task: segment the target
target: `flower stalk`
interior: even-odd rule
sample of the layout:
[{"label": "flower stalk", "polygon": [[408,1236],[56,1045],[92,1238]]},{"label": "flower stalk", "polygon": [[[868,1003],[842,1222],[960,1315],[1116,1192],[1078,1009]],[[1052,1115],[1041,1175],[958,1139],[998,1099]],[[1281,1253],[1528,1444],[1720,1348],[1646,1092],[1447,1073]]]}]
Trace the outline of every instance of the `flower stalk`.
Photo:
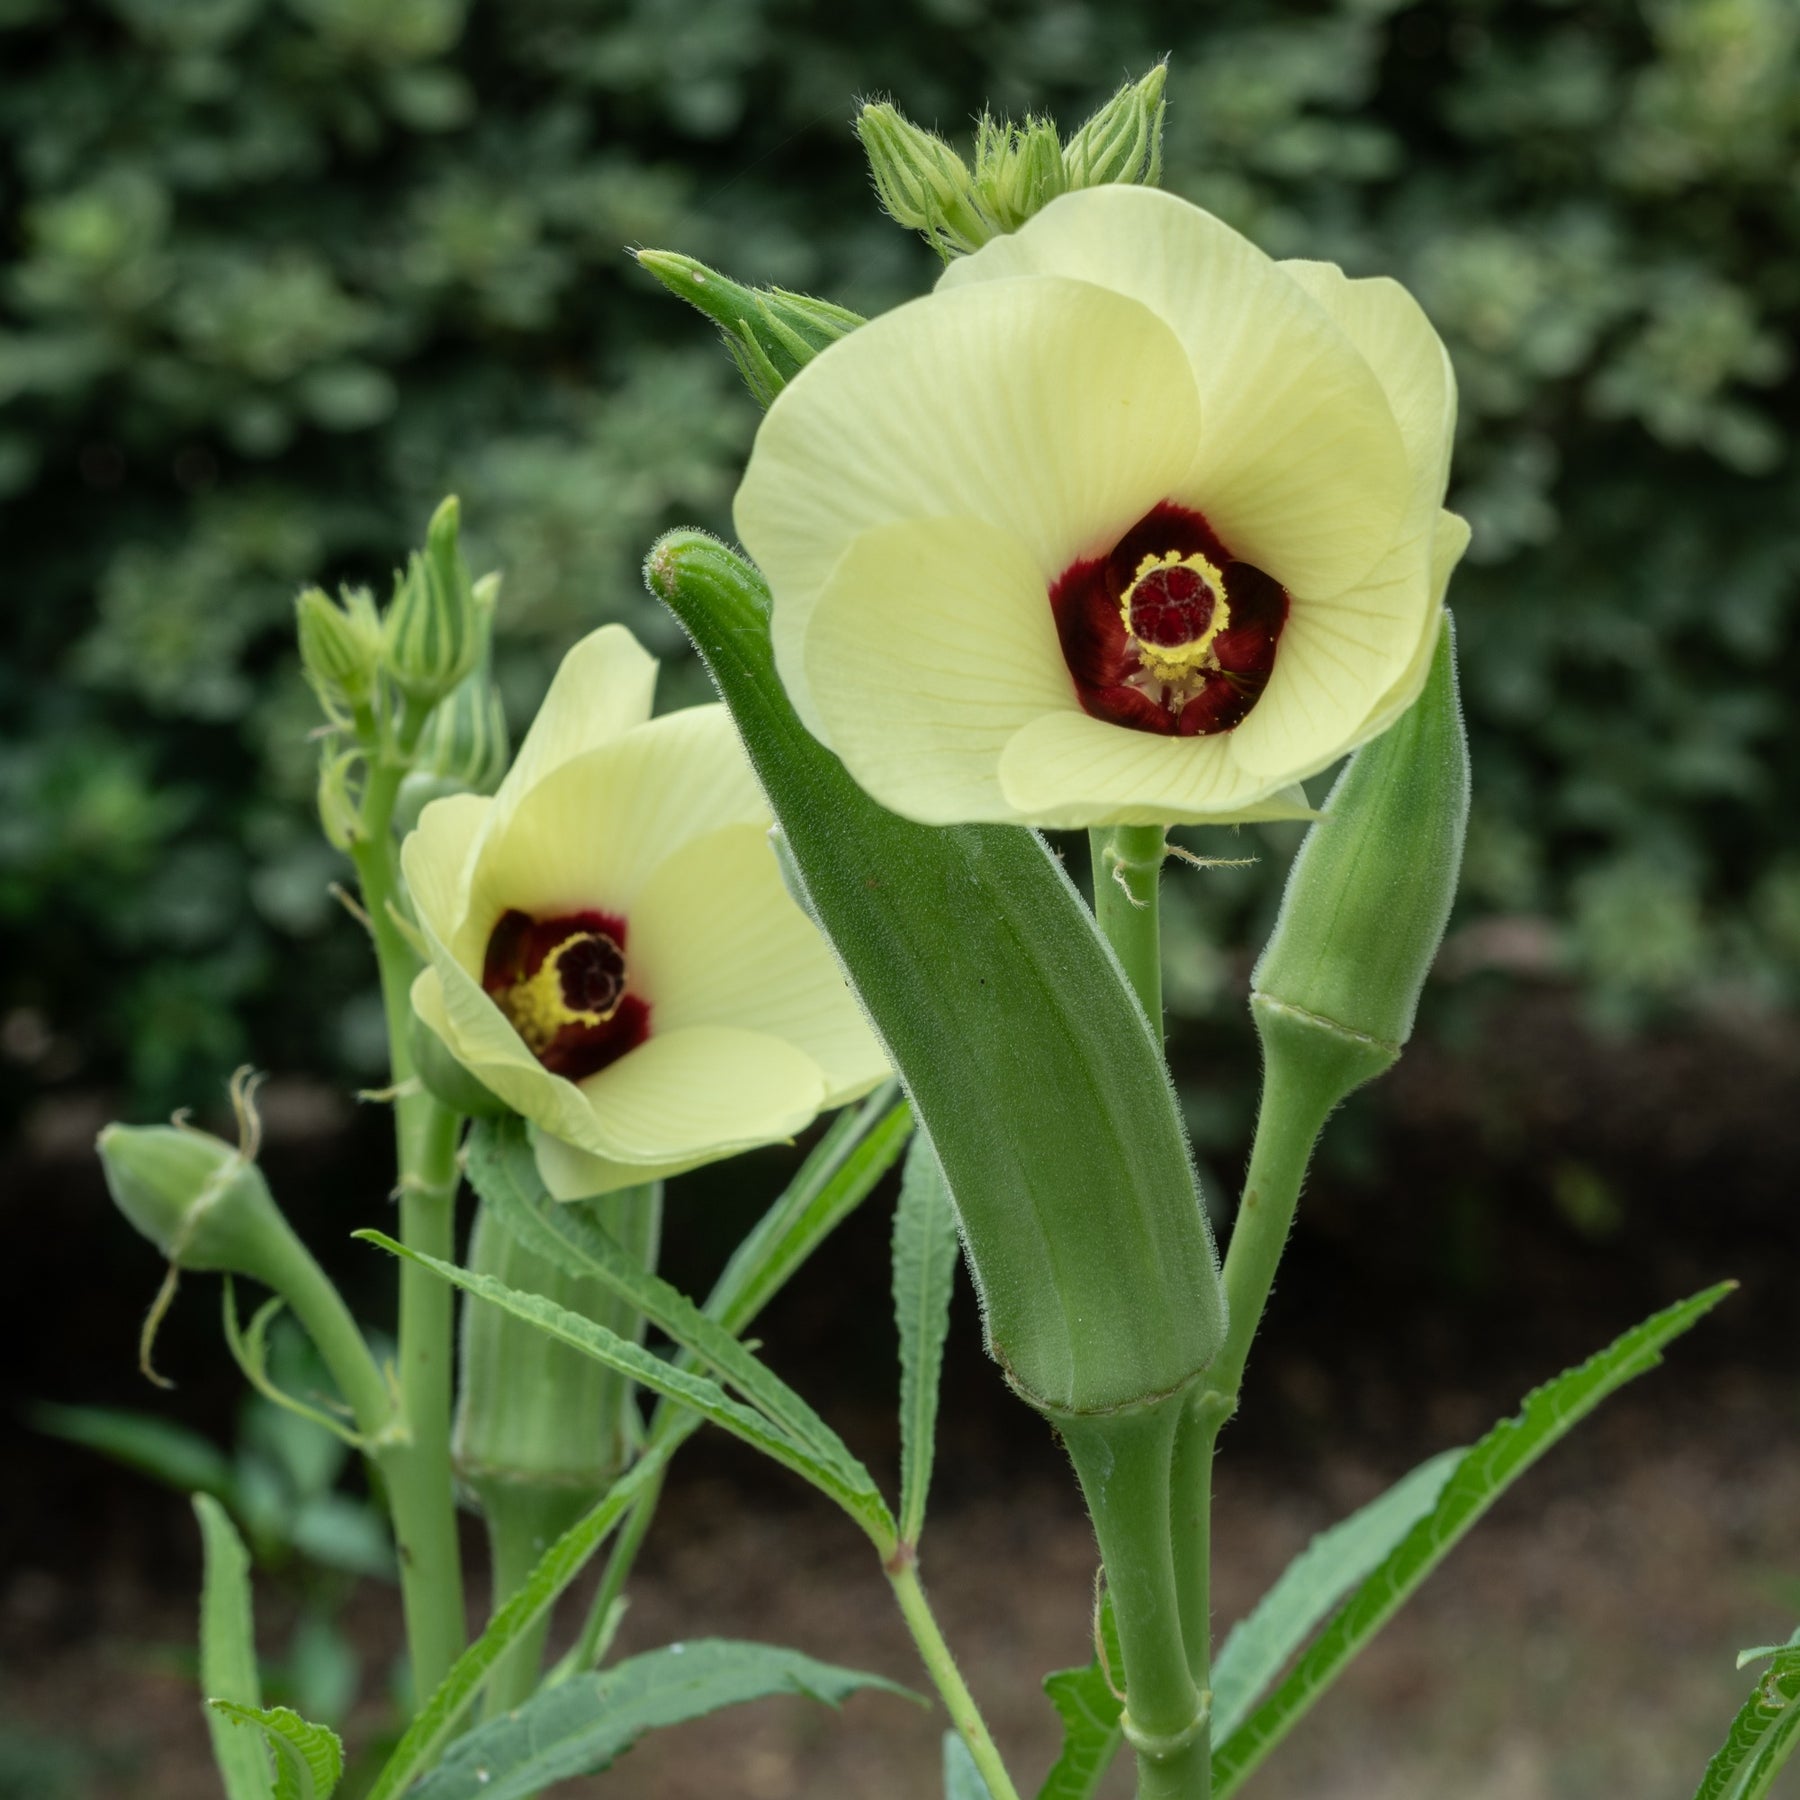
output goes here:
[{"label": "flower stalk", "polygon": [[[400,1272],[397,1373],[400,1401],[400,1439],[382,1458],[397,1542],[414,1691],[421,1699],[434,1689],[463,1647],[466,1635],[461,1565],[451,1476],[450,1431],[453,1367],[453,1290],[419,1265],[405,1261]],[[377,961],[387,1028],[399,1178],[401,1240],[410,1248],[441,1259],[455,1258],[454,1210],[461,1117],[413,1082],[411,995],[419,961],[398,922],[399,888],[392,827],[394,802],[429,710],[409,701],[403,706],[393,742],[376,750],[362,799],[360,827],[350,847]]]}]

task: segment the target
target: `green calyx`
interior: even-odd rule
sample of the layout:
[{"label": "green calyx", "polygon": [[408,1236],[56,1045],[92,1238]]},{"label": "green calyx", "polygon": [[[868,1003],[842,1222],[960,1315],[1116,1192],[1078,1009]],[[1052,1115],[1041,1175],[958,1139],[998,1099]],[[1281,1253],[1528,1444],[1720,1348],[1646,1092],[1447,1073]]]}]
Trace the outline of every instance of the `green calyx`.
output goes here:
[{"label": "green calyx", "polygon": [[1033,832],[1001,826],[924,827],[893,816],[867,797],[794,714],[773,668],[766,589],[752,567],[707,537],[686,531],[664,538],[649,558],[648,579],[693,637],[734,717],[773,810],[811,911],[827,933],[899,1070],[944,1168],[981,1298],[990,1349],[1024,1397],[1051,1416],[1103,1413],[1179,1389],[1207,1364],[1223,1338],[1223,1309],[1214,1252],[1167,1073],[1143,1014],[1060,864]]},{"label": "green calyx", "polygon": [[1390,1066],[1411,1034],[1420,994],[1441,940],[1456,893],[1469,800],[1469,764],[1456,683],[1453,627],[1445,614],[1424,692],[1393,727],[1352,756],[1295,859],[1274,930],[1252,976],[1252,1004],[1268,1055],[1304,1060],[1318,1082],[1336,1087],[1336,1098]]},{"label": "green calyx", "polygon": [[1017,229],[1061,193],[1112,183],[1155,185],[1160,181],[1166,66],[1159,63],[1139,81],[1127,84],[1064,143],[1050,120],[1029,115],[1021,124],[984,114],[977,123],[973,169],[940,136],[914,124],[888,102],[869,102],[859,113],[856,126],[883,209],[897,222],[920,233],[946,261]]},{"label": "green calyx", "polygon": [[754,397],[765,409],[785,385],[822,350],[863,323],[863,316],[829,302],[778,288],[749,288],[733,281],[693,259],[671,251],[645,250],[636,253],[637,262],[673,292],[718,324],[726,344]]}]

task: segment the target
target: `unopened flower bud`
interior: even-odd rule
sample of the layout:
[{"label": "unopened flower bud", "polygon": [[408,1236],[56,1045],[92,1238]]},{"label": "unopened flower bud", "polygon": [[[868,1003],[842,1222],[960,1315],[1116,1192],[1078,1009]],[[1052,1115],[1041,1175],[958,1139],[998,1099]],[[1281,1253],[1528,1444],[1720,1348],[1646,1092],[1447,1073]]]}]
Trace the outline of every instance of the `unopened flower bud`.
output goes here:
[{"label": "unopened flower bud", "polygon": [[976,164],[973,189],[978,205],[997,233],[1014,231],[1067,188],[1062,152],[1053,122],[1029,116],[1021,127],[984,115],[978,125]]},{"label": "unopened flower bud", "polygon": [[1267,1056],[1302,1056],[1343,1095],[1390,1066],[1411,1034],[1420,993],[1446,927],[1459,875],[1469,796],[1468,756],[1457,692],[1452,626],[1445,614],[1423,693],[1396,724],[1352,756],[1295,859],[1273,933],[1252,977],[1253,1007]]},{"label": "unopened flower bud", "polygon": [[109,1192],[126,1219],[179,1269],[261,1275],[268,1234],[285,1230],[267,1185],[251,1156],[208,1133],[182,1125],[135,1127],[113,1123],[104,1128],[96,1141]]},{"label": "unopened flower bud", "polygon": [[1064,149],[1063,159],[1069,190],[1116,183],[1158,186],[1161,173],[1161,139],[1165,113],[1166,65],[1159,63],[1140,81],[1126,85],[1075,132]]},{"label": "unopened flower bud", "polygon": [[344,589],[339,603],[332,600],[316,586],[303,591],[296,603],[297,636],[304,671],[328,711],[367,706],[375,691],[383,650],[381,625],[373,599],[365,588]]},{"label": "unopened flower bud", "polygon": [[864,322],[861,315],[823,300],[777,288],[753,289],[738,284],[693,259],[668,251],[637,251],[637,260],[669,289],[715,321],[723,332],[726,344],[757,401],[766,408],[782,388],[822,350]]},{"label": "unopened flower bud", "polygon": [[454,496],[441,503],[430,523],[425,551],[412,553],[405,575],[399,577],[384,624],[384,648],[388,668],[403,691],[420,705],[435,705],[478,665],[484,648],[487,611],[491,611],[491,595],[485,608],[471,581],[458,545],[459,505]]},{"label": "unopened flower bud", "polygon": [[910,122],[891,104],[881,102],[864,105],[854,126],[864,149],[881,204],[897,223],[921,233],[943,257],[974,251],[996,234],[990,221],[984,218],[974,197],[972,177],[964,162],[944,139]]}]

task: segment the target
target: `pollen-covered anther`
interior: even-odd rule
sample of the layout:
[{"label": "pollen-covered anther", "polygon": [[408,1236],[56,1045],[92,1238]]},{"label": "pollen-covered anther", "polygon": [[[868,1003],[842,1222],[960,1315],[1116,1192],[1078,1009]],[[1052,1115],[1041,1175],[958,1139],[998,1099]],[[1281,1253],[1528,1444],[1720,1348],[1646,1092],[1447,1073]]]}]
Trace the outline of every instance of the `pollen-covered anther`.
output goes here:
[{"label": "pollen-covered anther", "polygon": [[512,909],[497,921],[487,947],[481,984],[529,1049],[550,1071],[577,1081],[607,1066],[646,1039],[650,1027],[647,1001],[628,991],[625,920],[592,910],[538,920]]},{"label": "pollen-covered anther", "polygon": [[1176,683],[1219,664],[1212,654],[1213,643],[1231,623],[1222,571],[1203,554],[1174,550],[1144,555],[1119,601],[1120,618],[1137,652],[1142,668],[1159,681]]},{"label": "pollen-covered anther", "polygon": [[501,1007],[529,1047],[541,1054],[567,1027],[598,1027],[614,1018],[625,992],[625,963],[622,950],[608,933],[587,930],[564,939],[549,950],[533,974],[497,995]]}]

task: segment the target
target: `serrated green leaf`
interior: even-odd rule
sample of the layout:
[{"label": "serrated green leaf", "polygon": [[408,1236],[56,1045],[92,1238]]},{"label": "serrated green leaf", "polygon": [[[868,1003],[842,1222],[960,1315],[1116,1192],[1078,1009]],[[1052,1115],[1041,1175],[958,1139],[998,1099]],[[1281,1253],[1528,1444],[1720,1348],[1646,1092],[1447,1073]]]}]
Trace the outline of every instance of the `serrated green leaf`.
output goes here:
[{"label": "serrated green leaf", "polygon": [[1781,1647],[1741,1707],[1722,1746],[1708,1764],[1694,1800],[1763,1800],[1800,1738],[1800,1647]]},{"label": "serrated green leaf", "polygon": [[[254,1639],[248,1553],[222,1506],[210,1495],[196,1494],[192,1501],[203,1539],[204,1567],[200,1628],[200,1677],[203,1696],[252,1709],[260,1708],[261,1697]],[[259,1731],[208,1706],[207,1721],[215,1759],[228,1800],[274,1800],[268,1762]]]},{"label": "serrated green leaf", "polygon": [[216,1698],[207,1703],[215,1713],[260,1729],[274,1757],[274,1800],[329,1800],[343,1774],[342,1742],[331,1729],[308,1721],[288,1707],[258,1708]]},{"label": "serrated green leaf", "polygon": [[957,1733],[951,1731],[943,1734],[942,1749],[943,1784],[945,1800],[992,1800],[991,1792],[965,1743]]},{"label": "serrated green leaf", "polygon": [[879,1497],[872,1477],[809,1404],[754,1356],[731,1331],[624,1250],[588,1214],[550,1199],[540,1180],[522,1120],[509,1118],[474,1123],[466,1159],[469,1180],[508,1230],[543,1257],[575,1275],[601,1281],[733,1389],[835,1477],[840,1486],[865,1498]]},{"label": "serrated green leaf", "polygon": [[1528,1394],[1519,1414],[1498,1425],[1463,1455],[1432,1508],[1368,1577],[1272,1695],[1215,1750],[1213,1800],[1227,1800],[1505,1489],[1609,1395],[1659,1363],[1663,1346],[1695,1324],[1736,1286],[1726,1281],[1652,1316],[1583,1364]]},{"label": "serrated green leaf", "polygon": [[886,1678],[827,1665],[782,1647],[724,1640],[703,1640],[666,1647],[631,1659],[605,1672],[578,1675],[478,1728],[452,1745],[441,1764],[413,1790],[408,1800],[525,1800],[553,1783],[605,1769],[650,1730],[681,1723],[730,1706],[773,1695],[803,1695],[834,1706],[859,1689],[878,1689],[915,1697]]},{"label": "serrated green leaf", "polygon": [[511,1230],[540,1253],[577,1275],[600,1280],[674,1340],[699,1366],[709,1369],[830,1472],[844,1489],[880,1503],[873,1478],[813,1408],[746,1348],[738,1336],[625,1251],[588,1215],[552,1200],[542,1186],[521,1120],[477,1121],[467,1160],[470,1180]]},{"label": "serrated green leaf", "polygon": [[858,1110],[839,1114],[783,1194],[737,1247],[708,1297],[704,1310],[733,1333],[741,1333],[831,1231],[863,1200],[900,1154],[913,1127],[908,1103],[894,1099],[898,1084],[889,1082],[870,1096]]},{"label": "serrated green leaf", "polygon": [[[1063,1724],[1062,1750],[1039,1792],[1039,1800],[1090,1800],[1097,1793],[1121,1741],[1122,1702],[1098,1656],[1091,1664],[1049,1674],[1042,1683]],[[1102,1599],[1098,1626],[1111,1670],[1123,1668],[1109,1599]]]},{"label": "serrated green leaf", "polygon": [[37,1430],[97,1452],[184,1493],[205,1492],[230,1504],[234,1483],[228,1457],[206,1437],[154,1415],[135,1411],[41,1403],[30,1408],[29,1421]]},{"label": "serrated green leaf", "polygon": [[1213,1732],[1221,1744],[1238,1728],[1256,1700],[1328,1612],[1377,1567],[1435,1503],[1466,1452],[1456,1448],[1429,1459],[1373,1501],[1312,1540],[1289,1565],[1248,1616],[1231,1630],[1213,1667]]},{"label": "serrated green leaf", "polygon": [[402,1736],[366,1800],[395,1800],[433,1761],[501,1658],[573,1581],[637,1500],[660,1480],[674,1445],[649,1445],[639,1459],[593,1508],[550,1546],[527,1579],[491,1618],[481,1636],[463,1652]]},{"label": "serrated green leaf", "polygon": [[903,1541],[917,1545],[924,1521],[933,1461],[942,1361],[959,1244],[956,1215],[938,1160],[925,1133],[916,1134],[908,1154],[892,1236],[893,1291],[900,1346],[901,1504],[899,1526]]},{"label": "serrated green leaf", "polygon": [[478,1275],[410,1249],[378,1232],[367,1230],[352,1234],[427,1268],[471,1295],[499,1306],[635,1380],[649,1390],[686,1405],[818,1487],[861,1525],[885,1558],[894,1545],[894,1520],[865,1470],[854,1480],[834,1461],[825,1460],[761,1412],[733,1400],[717,1383],[672,1365],[607,1328],[539,1296],[523,1294],[488,1276]]}]

